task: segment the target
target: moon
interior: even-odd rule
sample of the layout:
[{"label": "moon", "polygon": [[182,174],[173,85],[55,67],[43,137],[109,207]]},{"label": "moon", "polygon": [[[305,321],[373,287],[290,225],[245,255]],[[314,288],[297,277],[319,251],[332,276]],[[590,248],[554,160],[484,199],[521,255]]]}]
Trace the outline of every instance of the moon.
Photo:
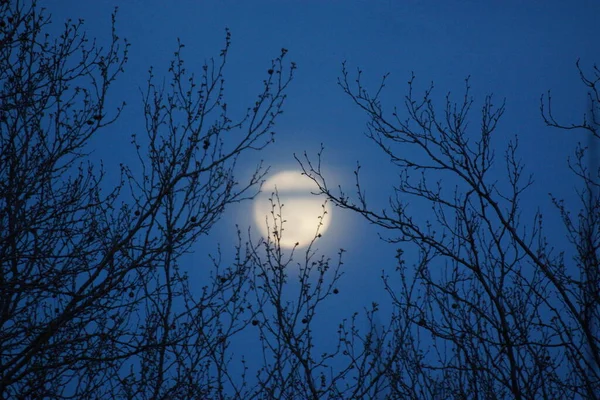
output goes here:
[{"label": "moon", "polygon": [[[297,171],[288,170],[275,174],[264,183],[261,192],[254,200],[254,219],[263,237],[270,237],[275,240],[274,230],[278,232],[280,247],[288,248],[308,246],[318,233],[323,235],[331,223],[331,206],[321,197],[310,194],[317,191],[318,187],[311,179]],[[280,211],[275,195],[276,191],[282,207]],[[281,219],[283,219],[283,231],[281,231]],[[276,220],[275,222],[272,212],[274,212]],[[270,200],[273,199],[274,209]]]}]

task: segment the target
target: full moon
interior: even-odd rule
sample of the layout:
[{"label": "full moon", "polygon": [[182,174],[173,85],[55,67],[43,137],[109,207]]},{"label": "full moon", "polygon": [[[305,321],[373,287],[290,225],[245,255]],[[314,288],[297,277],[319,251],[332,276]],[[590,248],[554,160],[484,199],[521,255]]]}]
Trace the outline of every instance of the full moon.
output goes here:
[{"label": "full moon", "polygon": [[[318,190],[317,185],[309,178],[297,171],[284,171],[274,175],[264,183],[261,192],[254,201],[254,219],[263,237],[273,237],[275,229],[280,237],[280,245],[285,248],[301,247],[308,246],[318,233],[323,234],[327,229],[331,220],[331,208],[324,198],[310,194]],[[275,194],[276,190],[279,197],[279,202],[283,206],[280,211]],[[272,212],[274,212],[277,220],[275,225]],[[283,219],[283,231],[281,232],[281,219]],[[275,207],[272,208],[271,198]]]}]

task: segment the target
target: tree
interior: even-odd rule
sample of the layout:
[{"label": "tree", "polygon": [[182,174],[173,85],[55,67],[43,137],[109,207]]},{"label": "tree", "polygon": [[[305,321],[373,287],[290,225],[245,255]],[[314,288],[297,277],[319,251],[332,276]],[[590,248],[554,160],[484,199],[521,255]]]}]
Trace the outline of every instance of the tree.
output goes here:
[{"label": "tree", "polygon": [[[208,233],[230,204],[253,197],[267,171],[260,164],[248,182],[240,183],[235,178],[237,158],[244,153],[263,149],[273,141],[273,126],[282,109],[296,65],[285,63],[286,48],[270,65],[256,102],[238,120],[229,115],[225,98],[224,70],[230,46],[229,31],[219,58],[201,66],[200,76],[190,73],[183,59],[184,44],[179,43],[169,68],[169,84],[159,85],[152,68],[142,97],[145,133],[130,137],[138,165],[118,165],[117,180],[89,157],[91,139],[112,127],[124,105],[110,109],[109,90],[126,66],[128,43],[117,36],[115,11],[108,45],[101,47],[85,37],[83,22],[67,22],[59,38],[45,33],[51,20],[35,3],[5,2],[0,5],[0,24],[4,38],[0,46],[0,289],[0,394],[2,398],[238,399],[309,398],[367,398],[381,393],[381,341],[368,331],[364,336],[356,327],[356,315],[340,324],[338,347],[317,355],[311,328],[316,311],[331,296],[338,293],[342,250],[336,263],[308,248],[296,277],[292,265],[300,250],[285,254],[280,243],[283,232],[283,206],[274,194],[272,222],[273,237],[244,242],[240,233],[232,262],[223,261],[220,251],[212,257],[211,278],[199,288],[191,284],[180,262],[200,236]],[[235,359],[229,347],[238,335],[251,329],[262,351],[264,363],[257,368],[255,380],[248,375],[245,359]],[[340,358],[345,367],[335,371],[328,364]],[[300,283],[295,298],[289,281],[298,278]],[[241,360],[241,370],[232,363]]]},{"label": "tree", "polygon": [[[384,229],[388,242],[398,247],[397,279],[386,274],[384,283],[395,309],[389,325],[395,334],[387,345],[398,353],[386,375],[391,391],[390,398],[433,399],[517,399],[600,398],[600,283],[598,276],[600,249],[600,204],[598,163],[586,163],[598,156],[582,145],[577,148],[570,168],[580,181],[580,209],[575,215],[557,194],[551,199],[564,223],[567,240],[555,244],[545,235],[542,215],[538,210],[529,217],[522,208],[521,199],[533,182],[518,154],[518,136],[507,145],[500,161],[496,151],[495,138],[505,105],[495,106],[491,94],[483,100],[479,128],[467,123],[474,103],[467,78],[464,96],[455,102],[448,94],[442,107],[436,106],[432,84],[421,96],[414,88],[414,75],[409,81],[403,108],[386,108],[380,99],[388,74],[374,92],[364,88],[360,69],[352,79],[345,65],[338,85],[368,117],[366,136],[376,144],[398,170],[398,182],[392,189],[388,208],[381,211],[368,203],[361,185],[360,164],[355,171],[357,189],[355,195],[330,187],[321,170],[321,153],[315,160],[305,154],[299,161],[306,175],[314,180],[324,195],[337,206],[361,214],[367,221]],[[564,129],[584,129],[592,136],[591,142],[600,138],[599,123],[595,114],[600,108],[600,71],[596,66],[590,79],[577,64],[583,82],[589,90],[590,115],[579,124],[565,125],[555,121],[550,93],[541,99],[541,113],[547,125]],[[432,211],[432,217],[425,221],[410,210],[409,203]],[[506,171],[502,180],[498,171]]]},{"label": "tree", "polygon": [[128,43],[117,36],[113,13],[111,36],[103,48],[85,37],[82,21],[68,21],[58,38],[46,33],[51,18],[35,2],[1,1],[0,6],[0,238],[0,398],[208,398],[233,379],[226,369],[226,340],[250,322],[255,313],[246,307],[247,298],[241,289],[249,275],[246,258],[224,268],[215,257],[214,275],[200,290],[193,291],[178,262],[200,235],[206,234],[230,204],[252,197],[266,171],[260,164],[248,182],[239,183],[235,176],[238,155],[263,148],[272,141],[273,125],[280,114],[295,67],[285,62],[285,48],[265,71],[264,86],[253,105],[240,118],[229,115],[224,91],[224,69],[230,45],[230,32],[218,59],[203,65],[200,74],[190,73],[182,60],[183,44],[179,44],[169,68],[169,85],[158,85],[151,69],[143,97],[146,134],[131,136],[140,163],[137,169],[121,164],[116,185],[107,192],[104,168],[92,164],[88,157],[90,139],[110,126],[123,109],[109,107],[109,90],[126,65]]},{"label": "tree", "polygon": [[252,261],[251,293],[257,296],[255,303],[258,312],[252,323],[258,330],[263,362],[257,373],[256,387],[241,398],[276,399],[340,399],[380,399],[387,387],[384,377],[396,356],[393,350],[384,348],[391,331],[389,327],[379,330],[376,321],[378,306],[375,302],[364,312],[369,325],[366,330],[359,329],[358,312],[353,313],[350,317],[341,320],[335,333],[336,343],[331,348],[323,347],[313,332],[314,327],[320,323],[318,319],[319,311],[327,306],[328,299],[340,293],[339,285],[342,271],[344,249],[340,249],[336,262],[316,252],[315,247],[321,235],[319,231],[327,212],[325,207],[314,238],[306,250],[301,250],[296,247],[289,252],[283,251],[280,243],[285,234],[285,216],[283,212],[283,205],[276,190],[271,197],[272,208],[268,231],[273,232],[271,236],[249,244],[247,253]]},{"label": "tree", "polygon": [[[183,259],[200,236],[208,233],[230,204],[254,197],[267,170],[260,163],[249,180],[240,184],[235,177],[238,156],[269,145],[295,69],[283,50],[268,66],[262,89],[253,104],[239,117],[230,116],[225,98],[225,68],[230,46],[229,31],[219,57],[199,67],[195,75],[183,60],[184,44],[178,43],[164,86],[151,68],[142,99],[145,133],[131,136],[136,165],[120,165],[115,173],[91,162],[89,140],[110,128],[123,109],[109,102],[109,90],[126,66],[128,43],[117,36],[113,14],[111,35],[103,48],[85,37],[82,22],[67,22],[58,38],[46,33],[51,18],[34,3],[0,1],[0,396],[4,398],[235,399],[570,398],[599,398],[600,368],[598,253],[600,247],[598,165],[586,166],[590,149],[578,147],[571,168],[581,182],[581,211],[576,214],[557,196],[552,198],[567,233],[568,243],[550,243],[539,212],[526,223],[520,200],[531,183],[518,156],[518,140],[508,144],[501,165],[496,164],[494,136],[505,106],[494,107],[491,95],[483,101],[481,129],[475,133],[466,124],[473,104],[467,79],[464,97],[456,103],[448,97],[441,113],[435,105],[431,86],[422,97],[415,95],[411,78],[403,117],[400,111],[385,112],[379,97],[387,78],[373,96],[362,86],[360,72],[354,86],[345,67],[339,85],[369,117],[368,134],[401,172],[389,209],[379,212],[367,203],[356,169],[357,196],[330,190],[318,163],[307,157],[298,161],[332,203],[358,213],[391,233],[387,240],[398,247],[396,276],[384,275],[384,285],[395,311],[386,323],[378,324],[378,303],[366,309],[367,329],[358,329],[358,312],[339,322],[334,348],[322,348],[313,333],[321,309],[340,292],[344,249],[334,261],[316,251],[320,231],[306,250],[281,248],[286,216],[276,191],[273,195],[268,237],[243,239],[240,231],[231,263],[218,251],[212,255],[211,277],[198,288],[188,282]],[[586,129],[597,139],[600,71],[595,67],[592,79],[579,70],[590,92],[590,115],[580,124],[562,125],[553,117],[551,97],[542,98],[542,115],[548,125],[564,129]],[[255,335],[263,360],[254,372],[230,348],[241,333]],[[407,203],[431,206],[435,218],[423,222],[410,212]],[[508,173],[504,182],[492,174],[501,168]]]},{"label": "tree", "polygon": [[[167,85],[159,84],[152,67],[142,97],[145,134],[131,136],[132,149],[137,153],[137,165],[120,164],[116,172],[93,163],[89,153],[91,139],[112,127],[125,105],[111,106],[110,89],[125,68],[129,44],[117,35],[115,10],[110,37],[104,47],[86,39],[83,21],[67,22],[58,38],[48,33],[51,18],[33,2],[0,2],[0,83],[0,398],[177,399],[372,398],[382,393],[384,369],[390,366],[392,357],[382,357],[385,332],[359,331],[355,316],[339,323],[337,347],[318,354],[312,332],[316,311],[330,296],[338,294],[342,249],[337,263],[317,254],[312,244],[301,258],[299,250],[283,251],[280,241],[284,230],[283,205],[273,193],[272,237],[243,242],[241,232],[231,263],[223,260],[220,251],[212,256],[211,277],[198,288],[190,283],[181,261],[200,236],[208,233],[230,204],[254,197],[267,170],[260,163],[247,183],[236,181],[236,161],[241,154],[262,149],[273,141],[273,126],[282,109],[296,65],[285,62],[286,48],[271,63],[255,103],[238,119],[229,115],[225,95],[224,71],[231,41],[229,31],[219,58],[201,66],[200,74],[190,73],[183,59],[184,44],[179,43],[169,66]],[[250,330],[255,336],[264,358],[251,379],[245,360],[236,358],[229,348],[238,335]],[[375,303],[366,316],[372,321],[377,308]],[[300,281],[294,297],[290,281]],[[292,267],[294,257],[299,268],[296,276]],[[339,370],[330,366],[333,361],[343,364]]]}]

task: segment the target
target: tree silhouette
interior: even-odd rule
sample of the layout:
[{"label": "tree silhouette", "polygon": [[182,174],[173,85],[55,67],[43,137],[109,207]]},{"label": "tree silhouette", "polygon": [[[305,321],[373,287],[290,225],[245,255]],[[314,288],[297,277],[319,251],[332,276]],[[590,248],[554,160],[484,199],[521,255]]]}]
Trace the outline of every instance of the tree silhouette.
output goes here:
[{"label": "tree silhouette", "polygon": [[[316,311],[330,297],[338,294],[342,249],[337,262],[316,254],[313,245],[321,236],[317,229],[313,242],[302,258],[297,248],[286,254],[280,245],[284,232],[283,206],[274,192],[269,232],[274,236],[244,241],[240,232],[231,263],[223,260],[220,250],[211,256],[210,277],[198,287],[191,284],[181,260],[200,236],[208,233],[230,204],[254,197],[267,170],[260,164],[246,183],[235,178],[239,154],[262,149],[273,141],[273,126],[282,109],[296,64],[285,62],[286,48],[267,68],[262,90],[244,115],[231,117],[225,99],[224,69],[230,46],[229,30],[220,57],[201,66],[197,75],[183,60],[184,45],[179,42],[164,84],[151,69],[142,95],[144,134],[132,134],[133,164],[119,164],[117,180],[89,157],[92,139],[109,128],[119,116],[124,105],[112,109],[107,97],[127,62],[128,42],[117,35],[115,10],[109,42],[103,48],[86,38],[82,21],[67,21],[60,36],[47,35],[51,17],[36,4],[17,1],[0,3],[0,83],[0,398],[38,399],[269,399],[370,398],[381,394],[384,370],[392,358],[383,356],[383,338],[357,328],[356,316],[340,322],[335,349],[317,354],[312,330]],[[251,378],[246,361],[233,354],[230,347],[240,333],[254,337],[263,357]],[[377,305],[366,314],[372,322]],[[331,368],[333,361],[343,364],[339,370]]]},{"label": "tree silhouette", "polygon": [[[49,34],[50,17],[36,2],[0,1],[0,397],[23,399],[331,399],[600,398],[599,290],[600,200],[598,165],[589,152],[598,136],[599,70],[579,75],[589,91],[589,113],[581,123],[566,125],[555,120],[550,93],[540,101],[545,124],[565,130],[587,130],[593,138],[589,148],[578,146],[569,165],[579,182],[580,209],[575,212],[557,195],[550,198],[565,225],[566,239],[556,244],[545,234],[542,213],[526,214],[520,201],[533,182],[518,154],[518,137],[497,158],[495,138],[505,105],[495,106],[490,95],[483,100],[479,129],[467,124],[473,104],[467,79],[464,95],[457,103],[448,96],[441,109],[436,106],[432,86],[419,96],[411,78],[403,109],[387,110],[379,99],[388,76],[372,95],[362,84],[360,70],[355,81],[344,67],[338,84],[368,117],[368,137],[389,157],[400,175],[388,208],[380,211],[367,203],[358,166],[355,195],[331,189],[321,170],[321,156],[299,159],[305,173],[317,183],[329,202],[358,213],[390,234],[386,239],[398,248],[396,273],[382,276],[393,310],[389,319],[382,319],[377,302],[338,321],[333,348],[322,347],[314,333],[322,311],[333,297],[346,295],[342,283],[344,249],[334,259],[318,253],[319,225],[308,248],[284,250],[285,210],[276,191],[272,195],[267,238],[243,238],[240,228],[236,247],[229,256],[210,250],[209,278],[194,287],[188,280],[184,258],[201,235],[207,235],[229,205],[254,197],[268,169],[259,164],[247,181],[238,182],[238,156],[270,145],[296,66],[287,62],[286,48],[266,66],[262,89],[242,115],[232,115],[225,96],[225,67],[232,39],[228,30],[220,56],[196,68],[184,63],[184,44],[178,43],[165,80],[150,69],[142,97],[144,131],[131,136],[132,161],[117,166],[116,179],[90,156],[93,138],[113,127],[123,108],[110,105],[110,90],[126,66],[129,44],[117,35],[115,10],[106,46],[86,39],[83,22],[68,21],[59,35]],[[237,338],[252,339],[261,356],[255,369],[231,349]],[[411,213],[408,203],[430,207],[433,217],[426,221]]]},{"label": "tree silhouette", "polygon": [[250,150],[260,150],[272,141],[272,128],[282,108],[295,66],[284,62],[285,50],[265,68],[264,87],[246,113],[236,117],[229,115],[224,93],[224,68],[230,45],[230,32],[218,59],[203,65],[199,75],[190,74],[182,58],[183,44],[179,45],[170,66],[167,85],[158,84],[151,69],[143,97],[145,134],[131,136],[139,164],[134,168],[122,163],[118,182],[104,180],[106,172],[88,159],[89,141],[116,121],[123,107],[108,108],[108,93],[127,62],[128,43],[117,36],[113,13],[111,37],[103,48],[85,38],[82,22],[68,21],[59,37],[47,34],[50,16],[35,3],[17,1],[0,3],[0,353],[0,398],[186,398],[205,398],[233,378],[226,372],[225,345],[229,337],[249,323],[253,312],[245,308],[247,298],[240,290],[249,274],[244,261],[223,268],[216,259],[212,279],[193,292],[178,262],[200,235],[207,234],[229,204],[254,196],[265,170],[260,165],[246,183],[235,178],[237,156]]},{"label": "tree silhouette", "polygon": [[[533,182],[518,154],[518,137],[513,138],[499,158],[494,143],[505,104],[495,105],[492,96],[484,98],[477,127],[468,123],[474,103],[467,78],[463,96],[456,102],[448,96],[441,108],[436,105],[432,85],[421,94],[416,93],[413,75],[402,107],[387,108],[380,99],[389,76],[372,92],[363,87],[361,70],[352,79],[345,65],[338,85],[368,117],[367,135],[391,161],[398,172],[398,180],[391,193],[389,207],[380,211],[368,203],[361,184],[360,165],[355,171],[357,189],[354,195],[330,187],[321,170],[321,156],[298,158],[305,173],[319,185],[320,192],[339,207],[358,213],[368,221],[384,229],[387,240],[398,248],[397,276],[386,275],[383,282],[395,308],[390,325],[395,335],[389,344],[398,354],[386,376],[391,386],[390,398],[432,399],[465,398],[516,399],[600,398],[600,339],[598,331],[600,288],[598,277],[600,246],[600,204],[597,163],[590,169],[585,158],[598,157],[583,146],[578,146],[569,167],[579,181],[580,210],[574,214],[556,194],[551,199],[566,228],[567,239],[554,243],[545,235],[542,213],[525,214],[520,200]],[[584,129],[600,140],[599,125],[594,113],[600,106],[600,72],[596,67],[590,79],[577,64],[581,79],[590,91],[590,114],[581,124],[563,125],[555,121],[550,93],[541,99],[541,113],[547,125],[564,129]],[[426,221],[408,207],[409,203],[433,211]],[[573,260],[564,254],[576,254]]]}]

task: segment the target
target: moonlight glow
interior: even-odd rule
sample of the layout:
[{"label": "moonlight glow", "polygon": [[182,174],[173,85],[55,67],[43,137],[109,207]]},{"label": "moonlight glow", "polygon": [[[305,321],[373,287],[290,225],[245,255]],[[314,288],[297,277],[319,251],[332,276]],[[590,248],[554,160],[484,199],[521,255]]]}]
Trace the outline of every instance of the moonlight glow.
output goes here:
[{"label": "moonlight glow", "polygon": [[[310,194],[317,190],[315,183],[310,179],[297,171],[284,171],[273,176],[264,183],[260,194],[254,201],[254,214],[255,222],[264,238],[270,235],[273,239],[274,221],[271,212],[274,211],[277,219],[277,229],[281,229],[280,211],[274,194],[276,189],[279,196],[279,200],[282,205],[281,214],[284,220],[280,243],[282,247],[293,248],[297,242],[299,247],[307,246],[315,236],[318,228],[321,235],[325,232],[331,221],[331,210],[329,204],[325,204],[324,198]],[[273,198],[274,208],[273,209],[269,198]],[[269,227],[270,232],[267,232],[267,222]],[[319,222],[323,223],[319,229]],[[323,214],[324,210],[328,213]]]}]

